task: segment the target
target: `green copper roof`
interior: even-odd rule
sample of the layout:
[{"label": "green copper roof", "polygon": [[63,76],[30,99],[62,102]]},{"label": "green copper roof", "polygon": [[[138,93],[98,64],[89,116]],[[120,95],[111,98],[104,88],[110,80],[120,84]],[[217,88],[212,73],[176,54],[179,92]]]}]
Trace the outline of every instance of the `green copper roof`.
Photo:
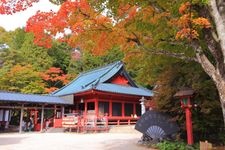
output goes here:
[{"label": "green copper roof", "polygon": [[[118,93],[134,95],[147,96],[153,96],[152,91],[146,89],[140,88],[134,83],[125,70],[123,62],[119,61],[114,63],[113,63],[106,66],[89,71],[81,74],[75,79],[65,86],[58,90],[52,93],[52,95],[57,96],[61,96],[65,95],[74,94],[93,89],[108,92]],[[122,74],[128,79],[130,86],[125,86],[114,84],[109,83],[109,80],[113,78],[114,76],[118,74],[118,73]]]},{"label": "green copper roof", "polygon": [[13,93],[13,92],[0,91],[0,101],[3,102],[14,102],[18,103],[19,102],[26,103],[30,103],[47,104],[45,103],[50,104],[73,104],[65,100],[55,96],[42,95],[32,94]]}]

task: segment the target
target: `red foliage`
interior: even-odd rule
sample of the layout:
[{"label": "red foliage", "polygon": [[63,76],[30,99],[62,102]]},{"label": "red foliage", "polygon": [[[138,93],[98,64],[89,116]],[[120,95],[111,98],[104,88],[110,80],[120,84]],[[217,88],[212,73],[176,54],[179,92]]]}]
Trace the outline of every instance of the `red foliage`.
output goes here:
[{"label": "red foliage", "polygon": [[34,2],[38,2],[40,0],[1,0],[0,3],[0,14],[11,14],[21,11],[23,11],[29,7],[31,7]]},{"label": "red foliage", "polygon": [[49,87],[51,88],[45,88],[45,92],[47,93],[51,93],[58,89],[59,88],[53,87]]},{"label": "red foliage", "polygon": [[67,77],[60,68],[52,67],[50,68],[46,71],[47,72],[41,74],[42,79],[45,81],[52,81],[50,82],[60,81],[64,84],[68,83]]},{"label": "red foliage", "polygon": [[[82,16],[78,16],[75,20],[68,19],[71,17],[79,11],[85,12],[86,14],[89,10],[87,9],[90,9],[88,3],[84,0],[79,0],[81,1],[77,1],[71,2],[72,1],[67,1],[62,4],[60,10],[56,13],[52,12],[41,12],[39,11],[27,21],[26,27],[26,31],[34,33],[35,37],[34,43],[40,46],[47,47],[45,48],[50,48],[52,43],[51,43],[52,38],[56,36],[59,33],[65,34],[64,31],[66,28],[70,29],[74,32],[78,33],[83,31],[83,26],[82,21],[84,20]],[[64,41],[68,41],[62,38],[59,40]]]},{"label": "red foliage", "polygon": [[68,75],[64,74],[62,70],[60,68],[52,67],[48,69],[48,70],[41,74],[42,79],[46,82],[46,86],[45,91],[46,92],[48,93],[53,91],[66,84],[69,82],[68,77]]},{"label": "red foliage", "polygon": [[189,12],[189,9],[191,5],[190,2],[185,2],[187,3],[183,3],[180,7],[179,9],[179,13],[183,15],[184,14]]},{"label": "red foliage", "polygon": [[33,32],[35,36],[35,38],[34,43],[40,46],[44,46],[45,47],[50,48],[52,43],[51,42],[51,35],[52,25],[51,21],[55,14],[55,13],[51,11],[52,12],[42,12],[38,11],[35,15],[28,19],[26,27],[25,31],[26,30],[28,32]]},{"label": "red foliage", "polygon": [[[36,45],[47,47],[47,48],[51,47],[52,38],[57,37],[60,33],[60,38],[57,39],[60,41],[67,42],[70,46],[74,47],[78,47],[78,46],[82,49],[87,50],[96,51],[96,54],[101,54],[104,50],[109,49],[109,44],[102,45],[105,43],[111,43],[115,41],[109,38],[108,32],[111,32],[112,21],[107,17],[100,14],[90,7],[89,3],[85,0],[73,1],[68,0],[62,4],[58,12],[56,13],[51,12],[49,13],[38,12],[32,17],[27,21],[26,31],[34,33],[35,39],[34,41]],[[132,8],[129,9],[129,15],[134,17],[136,9]],[[65,31],[65,30],[70,30],[69,37]],[[87,38],[89,39],[88,44],[83,40]],[[106,39],[110,39],[107,41]]]},{"label": "red foliage", "polygon": [[177,32],[176,37],[177,41],[179,39],[189,39],[187,40],[197,39],[199,35],[196,30],[195,30],[188,28],[185,28],[181,29],[181,30]]},{"label": "red foliage", "polygon": [[201,28],[210,28],[211,26],[211,25],[208,19],[201,17],[197,18],[192,20],[194,21],[192,21],[194,25],[195,25]]},{"label": "red foliage", "polygon": [[137,7],[136,6],[132,6],[129,4],[124,4],[126,5],[122,4],[119,6],[118,13],[119,17],[123,16],[127,16],[127,19],[131,19],[131,18],[135,17],[135,16],[137,12]]},{"label": "red foliage", "polygon": [[[57,13],[49,12],[51,13],[43,13],[39,12],[34,16],[29,19],[27,23],[26,31],[34,33],[35,39],[35,43],[40,46],[43,46],[48,48],[51,47],[51,38],[57,37],[59,41],[67,42],[71,47],[78,47],[84,50],[92,52],[96,55],[103,55],[107,50],[111,49],[113,45],[118,45],[118,43],[126,43],[128,34],[124,27],[125,23],[129,21],[135,17],[138,10],[136,6],[132,6],[128,4],[124,4],[120,6],[119,10],[121,14],[121,17],[126,19],[121,19],[120,25],[114,25],[112,20],[108,17],[103,15],[97,11],[89,5],[88,0],[75,0],[77,1],[68,0],[63,3]],[[64,32],[69,30],[69,33]]]},{"label": "red foliage", "polygon": [[179,13],[183,15],[177,20],[176,20],[175,24],[178,28],[178,31],[176,35],[176,39],[181,39],[181,40],[185,39],[190,40],[196,39],[199,37],[199,33],[198,32],[202,29],[210,28],[212,26],[207,18],[195,16],[194,13],[190,12],[190,9],[191,5],[188,1],[187,3],[182,4],[179,9]]}]

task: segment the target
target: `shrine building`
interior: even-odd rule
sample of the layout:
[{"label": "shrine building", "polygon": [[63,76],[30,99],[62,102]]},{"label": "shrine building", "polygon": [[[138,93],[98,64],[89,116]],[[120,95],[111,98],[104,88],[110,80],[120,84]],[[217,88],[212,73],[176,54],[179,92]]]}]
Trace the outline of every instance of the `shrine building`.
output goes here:
[{"label": "shrine building", "polygon": [[82,73],[75,79],[60,89],[51,94],[54,96],[57,96],[69,102],[73,102],[73,105],[69,106],[65,109],[69,112],[76,112],[84,115],[88,115],[90,113],[95,114],[95,116],[99,116],[108,115],[109,124],[118,124],[116,125],[124,124],[128,124],[135,123],[141,114],[141,110],[140,99],[144,98],[149,101],[153,95],[152,91],[137,85],[135,83],[128,74],[124,67],[124,63],[120,61],[117,62],[113,63],[106,66]]}]

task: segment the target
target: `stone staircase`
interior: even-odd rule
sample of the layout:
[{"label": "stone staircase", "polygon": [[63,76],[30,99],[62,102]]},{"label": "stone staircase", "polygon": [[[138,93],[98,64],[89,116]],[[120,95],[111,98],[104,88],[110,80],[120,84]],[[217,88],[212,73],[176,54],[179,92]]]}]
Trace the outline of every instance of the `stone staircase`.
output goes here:
[{"label": "stone staircase", "polygon": [[117,126],[113,125],[115,126],[110,126],[109,134],[110,133],[140,133],[138,131],[134,129],[135,125],[123,125]]}]

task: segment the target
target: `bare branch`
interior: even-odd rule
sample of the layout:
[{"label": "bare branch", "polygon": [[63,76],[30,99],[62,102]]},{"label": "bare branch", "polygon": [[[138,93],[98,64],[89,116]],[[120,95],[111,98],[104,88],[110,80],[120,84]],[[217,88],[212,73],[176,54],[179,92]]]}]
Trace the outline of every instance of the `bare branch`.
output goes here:
[{"label": "bare branch", "polygon": [[212,63],[209,60],[203,52],[203,51],[201,47],[197,42],[193,42],[191,45],[196,52],[196,55],[198,63],[199,63],[207,74],[214,80],[215,80],[215,76],[216,70]]},{"label": "bare branch", "polygon": [[179,59],[190,62],[193,61],[191,62],[195,61],[193,62],[198,62],[197,58],[193,57],[189,57],[187,56],[183,53],[179,53],[171,52],[167,50],[163,50],[155,49],[154,50],[143,47],[142,47],[145,51],[146,49],[146,52],[157,55],[163,55]]},{"label": "bare branch", "polygon": [[131,41],[136,43],[138,46],[142,46],[143,45],[140,41],[138,35],[137,37],[137,33],[136,35],[133,31],[132,34],[136,37],[134,38],[127,37],[127,42],[131,42]]}]

